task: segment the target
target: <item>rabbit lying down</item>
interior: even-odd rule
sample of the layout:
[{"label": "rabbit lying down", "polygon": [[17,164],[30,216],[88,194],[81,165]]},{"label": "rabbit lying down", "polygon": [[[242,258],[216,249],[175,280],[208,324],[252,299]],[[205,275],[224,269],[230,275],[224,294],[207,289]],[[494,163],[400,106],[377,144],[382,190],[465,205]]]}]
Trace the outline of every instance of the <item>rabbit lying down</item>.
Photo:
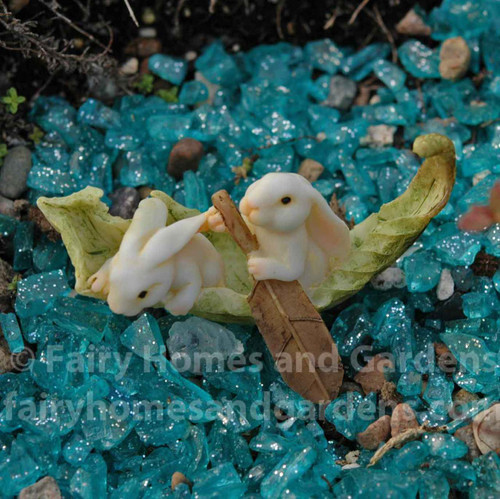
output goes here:
[{"label": "rabbit lying down", "polygon": [[[338,266],[348,258],[350,250],[350,232],[347,226],[332,210],[321,194],[303,176],[292,173],[270,173],[250,185],[240,203],[239,207],[245,221],[256,237],[259,244],[259,249],[251,253],[248,262],[248,270],[256,280],[276,279],[286,281],[299,280],[307,293],[312,286],[320,283],[333,267]],[[212,207],[208,213],[208,225],[212,230],[221,232],[226,230],[221,215]]]},{"label": "rabbit lying down", "polygon": [[212,245],[203,235],[198,233],[206,224],[206,213],[184,219],[167,226],[167,207],[160,199],[149,198],[142,201],[136,211],[130,225],[123,238],[118,252],[103,265],[100,270],[89,278],[92,291],[106,294],[108,303],[113,312],[130,316],[139,314],[142,309],[162,304],[172,315],[185,315],[191,310],[203,287],[215,287],[224,285],[224,270],[222,258]]}]

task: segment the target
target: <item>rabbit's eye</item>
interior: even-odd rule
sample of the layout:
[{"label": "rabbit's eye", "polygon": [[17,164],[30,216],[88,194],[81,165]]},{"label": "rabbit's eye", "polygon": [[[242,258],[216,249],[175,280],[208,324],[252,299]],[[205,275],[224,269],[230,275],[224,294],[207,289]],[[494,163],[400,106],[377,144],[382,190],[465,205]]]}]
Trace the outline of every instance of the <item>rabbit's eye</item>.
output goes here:
[{"label": "rabbit's eye", "polygon": [[281,203],[287,205],[285,204],[289,204],[291,202],[291,198],[287,196],[281,199]]},{"label": "rabbit's eye", "polygon": [[139,293],[138,298],[143,299],[147,296],[148,292],[147,290],[144,290]]}]

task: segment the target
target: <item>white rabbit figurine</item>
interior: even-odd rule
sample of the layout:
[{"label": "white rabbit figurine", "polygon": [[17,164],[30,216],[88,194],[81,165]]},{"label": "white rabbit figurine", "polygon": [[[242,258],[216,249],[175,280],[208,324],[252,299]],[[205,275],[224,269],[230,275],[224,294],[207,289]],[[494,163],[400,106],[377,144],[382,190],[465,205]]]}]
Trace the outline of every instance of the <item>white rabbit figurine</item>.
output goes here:
[{"label": "white rabbit figurine", "polygon": [[[256,280],[276,279],[284,281],[299,280],[306,291],[312,286],[321,282],[332,267],[347,259],[350,251],[350,232],[347,226],[332,210],[321,194],[303,176],[293,173],[269,173],[250,186],[241,201],[239,207],[245,221],[258,240],[259,249],[249,254],[248,269]],[[225,230],[221,215],[213,207],[208,214],[208,223],[212,230],[219,231]]]},{"label": "white rabbit figurine", "polygon": [[203,235],[196,233],[206,224],[206,215],[202,214],[181,220],[167,226],[167,207],[160,199],[149,198],[141,201],[135,213],[130,226],[123,237],[119,250],[112,258],[106,261],[99,271],[89,278],[92,291],[107,294],[107,301],[113,312],[130,316],[138,314],[142,309],[161,303],[172,315],[184,315],[193,307],[202,287],[215,287],[223,284],[223,265],[222,258],[209,241]]}]

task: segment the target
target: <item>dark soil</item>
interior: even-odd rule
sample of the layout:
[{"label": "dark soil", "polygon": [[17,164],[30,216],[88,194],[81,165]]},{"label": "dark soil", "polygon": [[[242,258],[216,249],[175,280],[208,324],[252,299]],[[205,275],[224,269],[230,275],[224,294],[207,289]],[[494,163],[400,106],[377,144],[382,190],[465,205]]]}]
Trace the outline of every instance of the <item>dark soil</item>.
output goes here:
[{"label": "dark soil", "polygon": [[[0,0],[0,96],[12,85],[29,100],[38,95],[63,95],[76,105],[100,87],[116,82],[112,91],[98,95],[103,99],[132,90],[133,78],[117,78],[117,67],[129,57],[140,34],[127,8],[126,0],[68,0],[61,2],[50,0]],[[129,0],[130,5],[141,27],[155,28],[157,47],[166,54],[182,55],[191,50],[199,54],[206,45],[219,37],[229,51],[245,50],[263,43],[275,43],[282,40],[297,44],[303,44],[311,40],[328,37],[340,45],[348,45],[358,48],[377,40],[388,40],[387,30],[391,33],[396,45],[402,41],[393,27],[416,2],[412,0],[369,1],[360,10],[361,2],[357,0],[153,0],[147,1]],[[31,130],[24,122],[22,108],[14,120],[2,124],[2,130],[8,129],[11,137],[2,137],[7,143],[26,138]],[[422,8],[430,9],[440,2],[425,0],[418,2]],[[358,14],[352,19],[357,8]]]}]

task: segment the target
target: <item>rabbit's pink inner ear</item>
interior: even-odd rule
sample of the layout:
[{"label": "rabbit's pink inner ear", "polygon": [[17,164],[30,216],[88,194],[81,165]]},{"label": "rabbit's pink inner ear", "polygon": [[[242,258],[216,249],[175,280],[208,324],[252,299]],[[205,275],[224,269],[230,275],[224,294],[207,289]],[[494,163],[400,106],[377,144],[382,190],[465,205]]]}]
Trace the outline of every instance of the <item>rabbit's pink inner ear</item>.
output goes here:
[{"label": "rabbit's pink inner ear", "polygon": [[350,231],[346,224],[332,211],[330,207],[318,192],[318,200],[314,202],[309,216],[306,222],[307,232],[316,245],[322,249],[328,256],[334,256],[340,258],[348,256],[350,249]]}]

